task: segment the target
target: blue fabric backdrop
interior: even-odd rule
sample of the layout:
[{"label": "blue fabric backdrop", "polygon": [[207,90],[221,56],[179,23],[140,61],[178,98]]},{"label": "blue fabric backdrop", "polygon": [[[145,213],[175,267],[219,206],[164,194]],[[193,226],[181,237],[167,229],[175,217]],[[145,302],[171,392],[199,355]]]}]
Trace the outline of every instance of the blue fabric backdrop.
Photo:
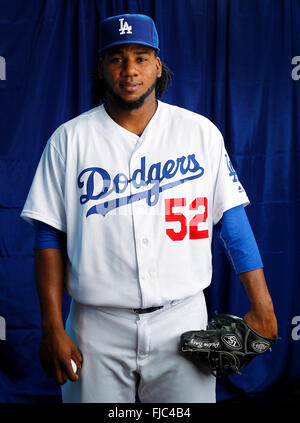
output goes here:
[{"label": "blue fabric backdrop", "polygon": [[[139,12],[151,15],[156,22],[160,37],[161,57],[174,72],[174,83],[163,100],[200,113],[211,119],[222,132],[233,163],[251,200],[247,210],[263,258],[268,285],[273,298],[282,340],[268,353],[256,359],[245,371],[246,377],[235,376],[218,380],[218,401],[239,401],[254,397],[269,399],[293,399],[300,385],[300,344],[298,327],[292,324],[293,317],[300,315],[299,278],[297,266],[299,262],[299,216],[300,182],[299,178],[300,80],[292,78],[292,58],[300,55],[300,2],[296,0],[50,0],[0,0],[0,190],[0,314],[6,321],[5,335],[2,327],[0,345],[0,402],[60,402],[60,388],[43,374],[38,360],[38,347],[40,335],[40,316],[33,271],[33,229],[19,217],[40,156],[50,134],[63,122],[92,107],[90,72],[96,67],[99,20],[111,15],[127,12]],[[248,311],[249,303],[242,284],[234,274],[220,247],[214,243],[214,282],[206,291],[210,315],[214,310],[242,315]],[[68,310],[68,300],[66,296],[65,316]]]}]

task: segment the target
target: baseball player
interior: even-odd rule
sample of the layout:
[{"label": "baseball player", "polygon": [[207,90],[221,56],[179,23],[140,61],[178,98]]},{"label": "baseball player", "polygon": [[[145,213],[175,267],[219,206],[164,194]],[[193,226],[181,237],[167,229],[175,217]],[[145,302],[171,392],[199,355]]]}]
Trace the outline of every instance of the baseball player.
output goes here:
[{"label": "baseball player", "polygon": [[[212,276],[211,249],[212,233],[216,230],[234,268],[245,286],[251,305],[245,319],[250,325],[265,336],[277,336],[277,327],[271,298],[268,291],[257,246],[244,210],[249,201],[226,152],[221,132],[205,117],[182,108],[164,103],[160,99],[170,78],[167,67],[159,59],[159,42],[155,24],[147,15],[125,14],[105,19],[101,24],[98,88],[104,103],[61,125],[49,139],[41,158],[21,216],[34,225],[36,233],[35,258],[37,286],[41,305],[42,323],[41,360],[44,370],[62,386],[63,402],[135,402],[137,395],[140,402],[215,402],[215,377],[205,368],[184,357],[178,350],[180,335],[185,331],[206,328],[207,312],[203,290],[210,285]],[[64,288],[72,296],[70,313],[65,328],[62,317],[62,301]],[[72,367],[71,358],[77,366]]]}]

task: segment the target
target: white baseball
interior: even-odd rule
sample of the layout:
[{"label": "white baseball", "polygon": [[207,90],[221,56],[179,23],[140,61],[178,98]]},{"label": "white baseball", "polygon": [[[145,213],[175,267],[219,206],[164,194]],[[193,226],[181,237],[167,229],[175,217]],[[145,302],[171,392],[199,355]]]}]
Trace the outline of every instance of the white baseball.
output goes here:
[{"label": "white baseball", "polygon": [[77,366],[73,359],[71,359],[71,363],[74,373],[78,372],[77,371]]}]

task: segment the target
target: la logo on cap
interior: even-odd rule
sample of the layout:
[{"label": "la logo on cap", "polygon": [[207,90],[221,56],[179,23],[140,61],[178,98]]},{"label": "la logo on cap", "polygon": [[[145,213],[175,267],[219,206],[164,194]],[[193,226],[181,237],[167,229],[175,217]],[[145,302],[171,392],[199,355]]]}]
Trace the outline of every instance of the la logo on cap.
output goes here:
[{"label": "la logo on cap", "polygon": [[132,25],[129,26],[127,21],[124,22],[124,18],[121,18],[119,19],[120,23],[120,27],[119,29],[120,35],[124,35],[126,31],[127,33],[128,34],[132,34]]}]

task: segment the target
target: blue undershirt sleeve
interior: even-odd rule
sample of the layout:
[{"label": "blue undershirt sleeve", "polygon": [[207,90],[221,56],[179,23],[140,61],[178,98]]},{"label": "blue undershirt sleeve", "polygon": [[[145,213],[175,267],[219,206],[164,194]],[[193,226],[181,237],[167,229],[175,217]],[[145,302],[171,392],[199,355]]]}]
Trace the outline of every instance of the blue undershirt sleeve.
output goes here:
[{"label": "blue undershirt sleeve", "polygon": [[57,229],[38,220],[34,220],[35,239],[34,248],[35,250],[42,249],[50,248],[59,249],[64,249],[65,245],[65,239],[66,237],[65,233]]},{"label": "blue undershirt sleeve", "polygon": [[222,219],[214,228],[218,239],[223,247],[226,255],[230,261],[236,273],[238,274],[264,267],[262,261],[255,238],[243,205],[241,205],[224,212]]}]

